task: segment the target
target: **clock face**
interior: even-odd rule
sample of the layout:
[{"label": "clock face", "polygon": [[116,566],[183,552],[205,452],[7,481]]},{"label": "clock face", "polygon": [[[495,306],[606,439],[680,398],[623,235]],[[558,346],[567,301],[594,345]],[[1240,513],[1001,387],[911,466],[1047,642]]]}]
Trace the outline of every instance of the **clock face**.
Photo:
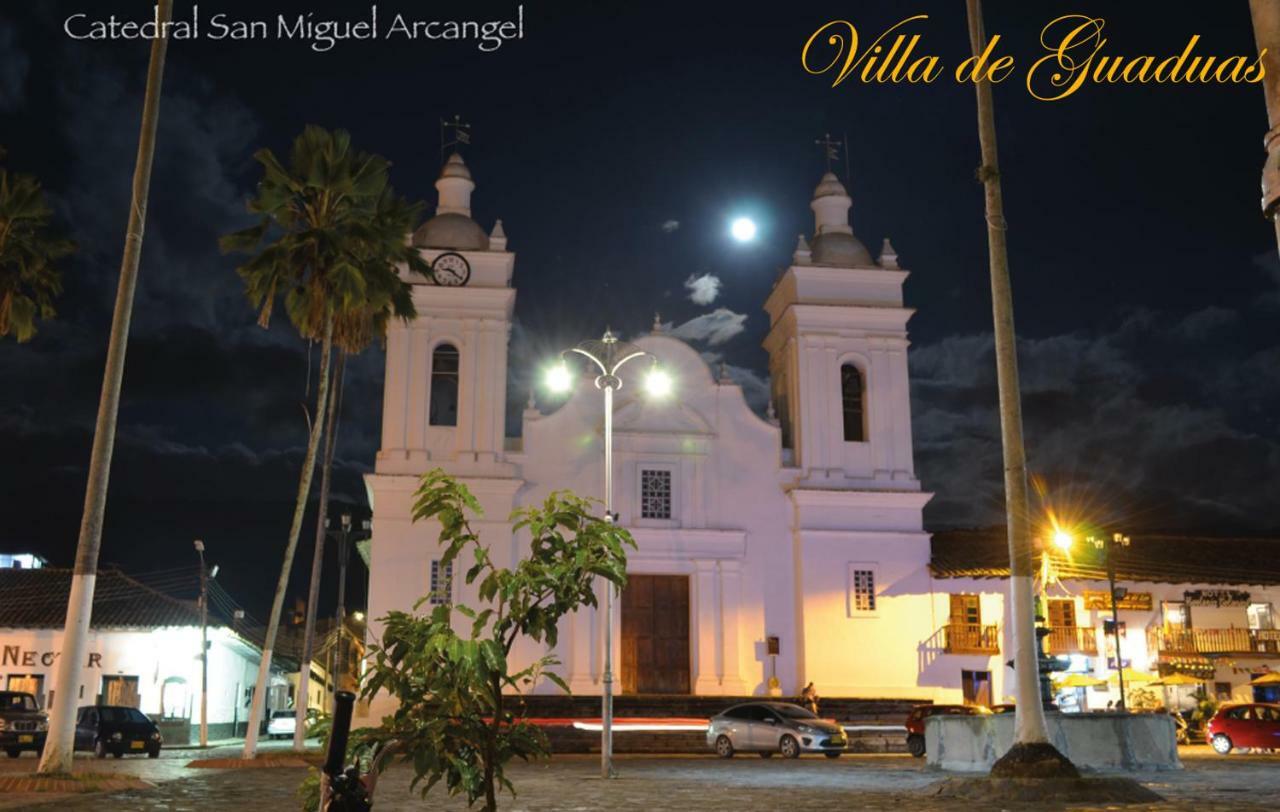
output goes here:
[{"label": "clock face", "polygon": [[453,252],[447,252],[439,255],[433,262],[431,266],[431,277],[436,284],[442,286],[464,286],[469,280],[471,271],[468,261],[460,254]]}]

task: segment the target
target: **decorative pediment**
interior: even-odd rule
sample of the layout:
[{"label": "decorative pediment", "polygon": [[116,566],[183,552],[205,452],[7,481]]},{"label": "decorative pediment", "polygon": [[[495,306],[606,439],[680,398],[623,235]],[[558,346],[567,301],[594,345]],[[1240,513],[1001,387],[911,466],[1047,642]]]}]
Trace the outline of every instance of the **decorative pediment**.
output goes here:
[{"label": "decorative pediment", "polygon": [[619,434],[632,433],[711,436],[715,433],[709,422],[687,404],[676,402],[652,403],[638,399],[617,408],[614,419],[614,431]]}]

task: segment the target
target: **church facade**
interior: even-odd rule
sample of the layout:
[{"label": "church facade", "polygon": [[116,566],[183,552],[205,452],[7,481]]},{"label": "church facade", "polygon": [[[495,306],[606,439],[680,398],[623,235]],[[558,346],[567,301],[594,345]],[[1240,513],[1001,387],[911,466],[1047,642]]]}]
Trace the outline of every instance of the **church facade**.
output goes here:
[{"label": "church facade", "polygon": [[[654,356],[676,381],[676,395],[663,401],[647,400],[638,384],[642,365],[625,370],[614,413],[615,509],[638,543],[628,562],[629,582],[609,622],[599,610],[579,612],[560,636],[561,673],[576,694],[601,691],[603,623],[612,622],[616,678],[623,693],[766,694],[772,676],[785,696],[813,680],[826,695],[936,698],[939,686],[920,685],[915,641],[926,640],[936,629],[922,510],[929,497],[913,473],[904,279],[890,247],[875,261],[849,226],[850,197],[835,175],[826,173],[813,194],[814,230],[763,304],[771,324],[765,344],[773,387],[769,418],[752,413],[738,384],[714,374],[695,349],[660,330],[630,340]],[[485,507],[478,530],[495,553],[517,561],[524,543],[505,520],[512,510],[564,487],[589,497],[603,495],[602,399],[587,375],[563,404],[524,410],[521,439],[504,437],[508,337],[516,293],[515,261],[499,221],[488,234],[470,216],[473,180],[462,158],[454,154],[438,179],[439,207],[412,237],[433,271],[431,280],[411,279],[418,319],[391,327],[388,343],[381,450],[367,484],[374,512],[369,616],[375,619],[431,593],[432,601],[473,602],[469,586],[441,569],[435,527],[410,522],[410,503],[420,474],[437,467],[464,480]]]}]

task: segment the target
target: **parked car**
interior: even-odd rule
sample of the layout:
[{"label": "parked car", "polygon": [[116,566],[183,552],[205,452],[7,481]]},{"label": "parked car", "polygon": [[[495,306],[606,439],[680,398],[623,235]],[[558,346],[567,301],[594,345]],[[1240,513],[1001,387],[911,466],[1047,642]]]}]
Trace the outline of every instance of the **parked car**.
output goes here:
[{"label": "parked car", "polygon": [[41,754],[46,740],[48,725],[47,715],[39,709],[35,696],[29,693],[12,691],[0,691],[0,747],[12,758],[18,758],[24,750],[31,750]]},{"label": "parked car", "polygon": [[833,722],[820,719],[806,708],[784,702],[753,702],[732,706],[711,719],[707,732],[707,743],[721,758],[731,758],[737,751],[756,752],[767,758],[778,752],[785,758],[796,758],[806,752],[820,752],[829,758],[838,758],[848,746],[847,736],[841,726]]},{"label": "parked car", "polygon": [[266,731],[268,738],[293,738],[296,726],[295,710],[275,710],[271,714]]},{"label": "parked car", "polygon": [[911,755],[918,758],[925,756],[926,748],[924,732],[926,718],[937,715],[980,715],[991,713],[985,707],[974,705],[919,705],[912,709],[907,718],[905,725],[907,732],[907,748]]},{"label": "parked car", "polygon": [[159,758],[164,739],[156,726],[143,712],[131,707],[96,705],[79,708],[76,721],[75,738],[75,750],[92,750],[98,758],[105,758],[108,753],[117,759],[127,753],[145,753],[151,758]]},{"label": "parked car", "polygon": [[1249,703],[1243,704],[1225,705],[1219,708],[1206,727],[1206,735],[1208,742],[1218,754],[1226,755],[1236,748],[1280,749],[1280,704]]}]

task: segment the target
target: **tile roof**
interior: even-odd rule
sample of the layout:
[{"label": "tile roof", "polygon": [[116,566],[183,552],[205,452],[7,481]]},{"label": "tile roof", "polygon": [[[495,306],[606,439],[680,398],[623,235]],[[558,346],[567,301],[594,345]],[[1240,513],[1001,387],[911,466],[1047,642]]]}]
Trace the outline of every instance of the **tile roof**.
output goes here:
[{"label": "tile roof", "polygon": [[[195,604],[182,601],[150,588],[117,570],[99,570],[95,585],[91,628],[154,628],[172,626],[198,626],[201,620]],[[0,569],[0,628],[64,628],[72,571],[68,569],[47,568],[33,569]]]},{"label": "tile roof", "polygon": [[[1280,538],[1244,538],[1141,534],[1131,536],[1131,546],[1115,550],[1117,580],[1174,583],[1207,583],[1265,585],[1280,585]],[[1006,578],[1009,572],[1007,543],[1004,526],[980,529],[938,531],[932,535],[930,569],[937,578]],[[1087,580],[1106,580],[1106,571],[1102,553],[1086,543],[1079,543],[1069,558],[1053,547],[1049,550],[1053,566],[1061,578]]]}]

